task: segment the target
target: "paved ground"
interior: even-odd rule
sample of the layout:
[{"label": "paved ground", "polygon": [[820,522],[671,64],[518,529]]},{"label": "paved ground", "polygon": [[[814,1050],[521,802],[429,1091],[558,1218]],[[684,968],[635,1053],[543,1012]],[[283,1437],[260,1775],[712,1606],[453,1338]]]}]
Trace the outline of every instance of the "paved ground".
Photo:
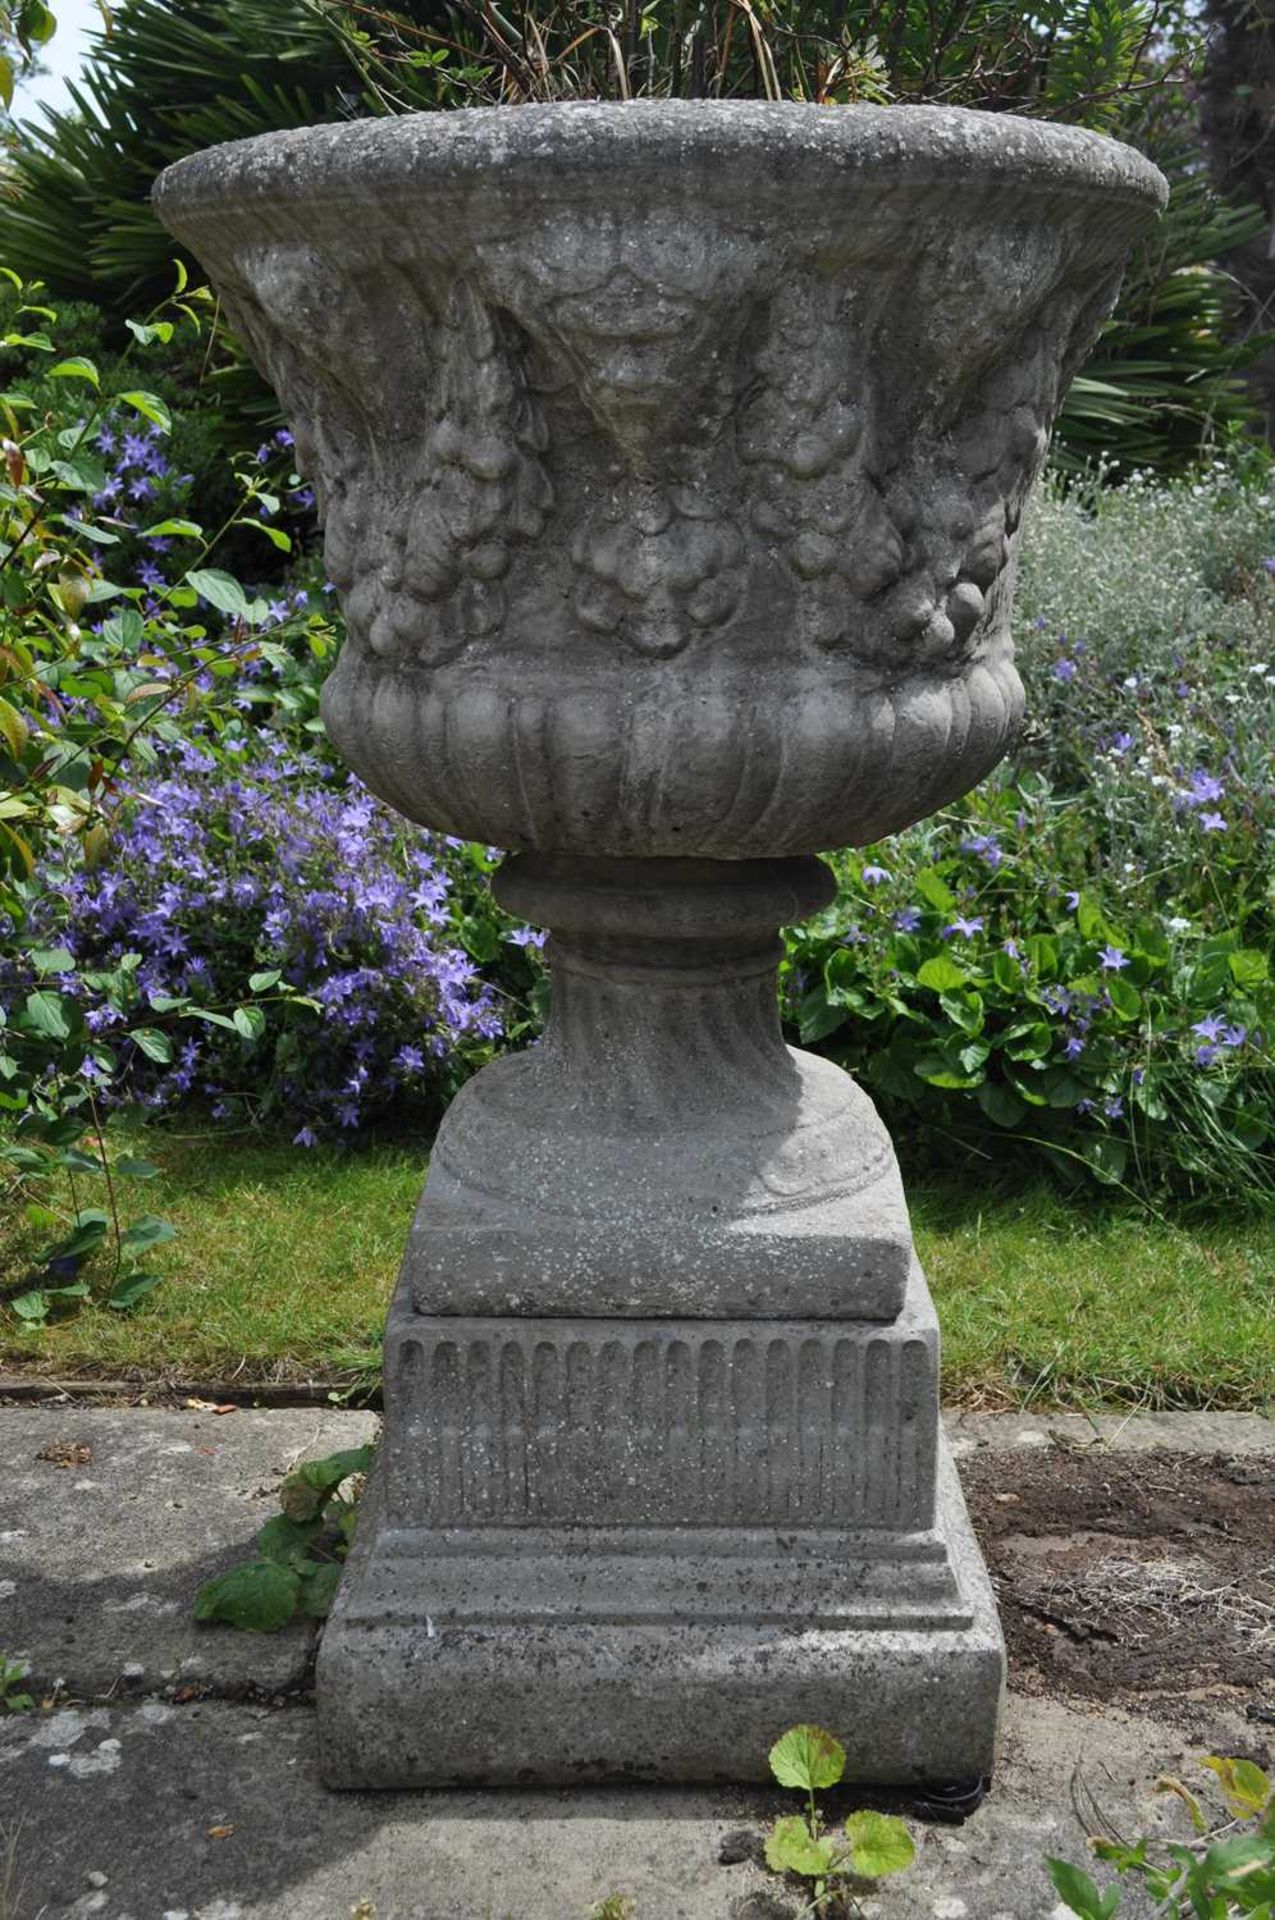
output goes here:
[{"label": "paved ground", "polygon": [[[766,1790],[329,1795],[315,1781],[307,1632],[264,1638],[193,1626],[189,1603],[199,1582],[241,1555],[292,1462],[366,1437],[371,1416],[327,1411],[101,1410],[68,1404],[0,1409],[0,1651],[31,1658],[50,1708],[0,1720],[0,1920],[351,1920],[585,1920],[610,1892],[631,1896],[636,1920],[786,1920],[802,1903],[761,1869],[758,1836],[786,1799]],[[1162,1595],[1164,1573],[1250,1538],[1255,1564],[1269,1540],[1275,1425],[1238,1415],[1089,1423],[1077,1417],[966,1416],[951,1425],[999,1581],[1016,1660],[999,1772],[991,1798],[963,1827],[915,1824],[922,1848],[916,1868],[862,1910],[888,1920],[1064,1920],[1039,1863],[1044,1851],[1082,1858],[1084,1829],[1072,1801],[1126,1832],[1176,1820],[1177,1805],[1150,1791],[1160,1772],[1190,1772],[1204,1751],[1242,1752],[1268,1766],[1275,1757],[1275,1691],[1265,1650],[1275,1631],[1260,1583],[1249,1583],[1243,1607],[1210,1615],[1209,1670],[1158,1686],[1156,1662],[1142,1657],[1104,1699],[1092,1698],[1098,1658],[1111,1659],[1111,1628],[1094,1622],[1092,1539],[1105,1533],[1120,1546],[1101,1565],[1127,1568],[1141,1551],[1148,1591]],[[1052,1457],[1065,1534],[1043,1532],[1039,1515]],[[1119,1632],[1158,1643],[1131,1602]]]}]

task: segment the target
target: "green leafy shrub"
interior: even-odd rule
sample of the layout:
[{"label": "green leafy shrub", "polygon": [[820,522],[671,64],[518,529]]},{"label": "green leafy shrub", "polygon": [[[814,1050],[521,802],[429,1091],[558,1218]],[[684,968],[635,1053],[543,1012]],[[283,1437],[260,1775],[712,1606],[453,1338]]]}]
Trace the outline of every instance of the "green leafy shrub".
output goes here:
[{"label": "green leafy shrub", "polygon": [[1275,1192],[1275,993],[1269,968],[1275,903],[1275,802],[1269,776],[1269,742],[1275,722],[1275,591],[1260,553],[1269,533],[1269,493],[1223,468],[1166,489],[1143,483],[1091,497],[1047,491],[1030,521],[1023,558],[1020,656],[1028,689],[1029,731],[1004,767],[960,804],[879,846],[833,858],[841,889],[831,910],[788,935],[787,1004],[803,1039],[832,1053],[878,1096],[901,1140],[937,1159],[1042,1155],[1060,1172],[1153,1193],[1269,1201]]},{"label": "green leafy shrub", "polygon": [[[347,1138],[379,1120],[434,1122],[463,1079],[528,1022],[536,980],[535,939],[497,916],[486,885],[495,854],[412,826],[312,750],[295,749],[275,731],[229,726],[218,740],[202,733],[166,751],[116,829],[109,864],[65,872],[39,918],[54,916],[81,981],[106,980],[104,992],[89,994],[85,1018],[118,1060],[110,1103],[125,1097],[155,1114],[199,1103],[215,1119],[272,1120],[308,1146],[321,1136]],[[206,1014],[201,1033],[151,1032],[147,1046],[128,1036],[139,1007],[162,1012],[191,1001],[209,1007],[233,1006],[249,991],[258,1002],[228,1017]],[[114,984],[129,966],[127,998]]]},{"label": "green leafy shrub", "polygon": [[[1049,460],[1057,471],[1085,474],[1101,469],[1121,480],[1140,467],[1164,477],[1193,468],[1203,456],[1259,425],[1242,369],[1271,346],[1271,333],[1242,325],[1241,301],[1233,278],[1218,262],[1266,227],[1260,207],[1227,205],[1214,190],[1193,146],[1178,144],[1166,152],[1151,144],[1150,153],[1169,178],[1170,198],[1161,222],[1138,247],[1123,282],[1118,303],[1084,367],[1067,390],[1054,430]],[[1140,145],[1136,127],[1121,130]]]},{"label": "green leafy shrub", "polygon": [[[154,998],[138,988],[139,954],[120,952],[83,971],[65,942],[68,893],[51,885],[102,867],[125,817],[132,781],[199,716],[214,736],[242,665],[256,653],[270,607],[210,561],[220,535],[165,512],[152,478],[169,464],[160,450],[172,424],[164,399],[137,380],[133,361],[186,326],[198,331],[203,304],[185,293],[134,327],[131,353],[116,360],[109,383],[91,356],[59,350],[59,317],[42,293],[8,276],[13,293],[0,349],[26,366],[0,393],[0,1113],[8,1121],[0,1149],[3,1191],[53,1236],[12,1294],[13,1311],[31,1324],[97,1299],[120,1311],[134,1307],[161,1276],[147,1258],[172,1232],[152,1214],[129,1220],[122,1198],[130,1177],[146,1178],[147,1163],[108,1154],[101,1135],[101,1105],[130,1050],[155,1059],[171,1051],[177,1024],[252,1027],[264,1017],[246,980],[233,1003],[214,1007],[199,993]],[[118,433],[138,444],[133,491],[159,517],[140,526],[110,492],[104,444]],[[265,491],[252,464],[242,473],[228,523],[256,525]],[[172,550],[167,569],[148,578],[116,564],[139,537]],[[49,1174],[70,1176],[71,1217],[59,1218],[40,1199]],[[105,1004],[116,1009],[115,1032],[94,1031],[94,1014]],[[81,1204],[81,1180],[102,1183],[103,1205]]]},{"label": "green leafy shrub", "polygon": [[[1191,1844],[1169,1842],[1158,1848],[1145,1835],[1134,1844],[1103,1838],[1090,1839],[1092,1851],[1121,1877],[1141,1886],[1156,1903],[1155,1914],[1165,1920],[1228,1920],[1228,1916],[1248,1916],[1250,1920],[1270,1920],[1275,1910],[1275,1787],[1262,1769],[1249,1760],[1211,1756],[1201,1764],[1216,1776],[1225,1797],[1226,1819],[1210,1817],[1195,1794],[1174,1778],[1163,1777],[1156,1790],[1175,1796],[1188,1809],[1195,1838]],[[1047,1861],[1048,1872],[1066,1910],[1084,1920],[1115,1920],[1123,1904],[1119,1885],[1100,1891],[1089,1874],[1071,1863],[1052,1858]]]},{"label": "green leafy shrub", "polygon": [[203,1584],[195,1601],[195,1618],[202,1622],[218,1622],[253,1632],[277,1632],[298,1614],[322,1620],[329,1612],[357,1520],[359,1492],[376,1450],[366,1445],[303,1463],[285,1478],[280,1490],[281,1513],[267,1522],[257,1535],[255,1558]]}]

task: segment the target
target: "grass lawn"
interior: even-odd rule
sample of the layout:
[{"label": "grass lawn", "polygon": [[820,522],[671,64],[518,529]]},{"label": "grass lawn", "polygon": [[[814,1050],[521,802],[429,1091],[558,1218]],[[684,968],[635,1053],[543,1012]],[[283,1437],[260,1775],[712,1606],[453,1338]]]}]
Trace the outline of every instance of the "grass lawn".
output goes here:
[{"label": "grass lawn", "polygon": [[[1275,1404],[1275,1225],[1268,1221],[1166,1221],[1087,1198],[1068,1201],[1043,1185],[1012,1194],[955,1183],[911,1185],[910,1196],[919,1247],[944,1324],[944,1396],[971,1405],[1206,1407],[1261,1408]],[[141,1149],[162,1168],[157,1179],[128,1189],[133,1213],[148,1209],[174,1221],[179,1238],[161,1249],[166,1281],[131,1315],[95,1309],[46,1330],[25,1331],[8,1309],[0,1309],[0,1366],[62,1377],[85,1371],[107,1376],[215,1381],[326,1379],[373,1354],[426,1158],[424,1147],[383,1146],[342,1154],[240,1136],[177,1138],[156,1132]],[[29,1229],[14,1219],[0,1226],[0,1285],[21,1278]]]}]

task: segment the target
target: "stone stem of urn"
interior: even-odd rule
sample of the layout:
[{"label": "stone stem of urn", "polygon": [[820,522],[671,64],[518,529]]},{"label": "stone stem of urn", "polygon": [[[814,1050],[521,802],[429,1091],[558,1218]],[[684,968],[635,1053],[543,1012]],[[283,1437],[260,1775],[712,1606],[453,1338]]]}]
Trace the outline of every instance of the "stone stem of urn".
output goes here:
[{"label": "stone stem of urn", "polygon": [[349,637],[323,698],[330,735],[369,786],[414,821],[512,850],[494,885],[509,911],[549,928],[554,1010],[542,1044],[486,1067],[453,1103],[440,1132],[385,1333],[385,1443],[318,1663],[323,1770],[338,1787],[624,1777],[761,1780],[777,1732],[804,1719],[852,1733],[850,1773],[861,1780],[971,1782],[991,1771],[1004,1661],[995,1608],[938,1424],[938,1336],[889,1140],[870,1102],[843,1071],[782,1042],[775,990],[779,930],[827,905],[833,882],[814,854],[896,831],[968,789],[1001,758],[1021,711],[1008,625],[1020,518],[1062,393],[1111,305],[1128,250],[1163,205],[1164,181],[1133,151],[1083,131],[953,110],[650,102],[465,111],[274,134],[183,160],[157,183],[160,216],[200,257],[287,412],[324,513],[326,563],[345,604]]}]

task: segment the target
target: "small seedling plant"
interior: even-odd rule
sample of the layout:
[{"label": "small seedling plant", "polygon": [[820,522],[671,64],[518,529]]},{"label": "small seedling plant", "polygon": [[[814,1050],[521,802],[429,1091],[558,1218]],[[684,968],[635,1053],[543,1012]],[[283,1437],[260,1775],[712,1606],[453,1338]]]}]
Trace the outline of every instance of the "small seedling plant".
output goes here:
[{"label": "small seedling plant", "polygon": [[35,1704],[33,1696],[22,1687],[30,1672],[29,1663],[21,1659],[12,1659],[0,1653],[0,1713],[18,1713],[31,1710]]},{"label": "small seedling plant", "polygon": [[196,1597],[195,1618],[202,1622],[221,1622],[244,1630],[263,1633],[277,1631],[298,1615],[322,1620],[328,1615],[355,1528],[359,1492],[376,1450],[366,1445],[302,1463],[284,1479],[280,1491],[281,1513],[267,1522],[257,1536],[255,1558],[205,1583]]},{"label": "small seedling plant", "polygon": [[765,1860],[773,1872],[797,1874],[813,1882],[813,1897],[802,1913],[815,1916],[839,1911],[853,1915],[861,1912],[853,1897],[853,1882],[875,1881],[909,1867],[915,1856],[915,1844],[902,1820],[867,1809],[850,1814],[841,1832],[826,1831],[815,1798],[817,1792],[837,1785],[845,1775],[846,1750],[830,1731],[805,1723],[788,1730],[769,1751],[769,1765],[778,1784],[806,1793],[807,1811],[780,1817],[765,1841]]},{"label": "small seedling plant", "polygon": [[[1275,1785],[1260,1767],[1247,1760],[1212,1755],[1201,1763],[1216,1776],[1225,1798],[1228,1818],[1220,1823],[1209,1815],[1197,1796],[1179,1780],[1164,1775],[1156,1783],[1157,1791],[1173,1794],[1187,1807],[1195,1837],[1191,1844],[1167,1843],[1153,1856],[1151,1840],[1145,1835],[1132,1844],[1107,1838],[1091,1838],[1092,1852],[1122,1876],[1132,1876],[1156,1902],[1156,1920],[1230,1920],[1230,1916],[1246,1916],[1248,1920],[1275,1920]],[[1065,1907],[1080,1920],[1113,1920],[1121,1911],[1122,1889],[1117,1885],[1100,1890],[1090,1875],[1072,1863],[1048,1857],[1047,1869]]]}]

